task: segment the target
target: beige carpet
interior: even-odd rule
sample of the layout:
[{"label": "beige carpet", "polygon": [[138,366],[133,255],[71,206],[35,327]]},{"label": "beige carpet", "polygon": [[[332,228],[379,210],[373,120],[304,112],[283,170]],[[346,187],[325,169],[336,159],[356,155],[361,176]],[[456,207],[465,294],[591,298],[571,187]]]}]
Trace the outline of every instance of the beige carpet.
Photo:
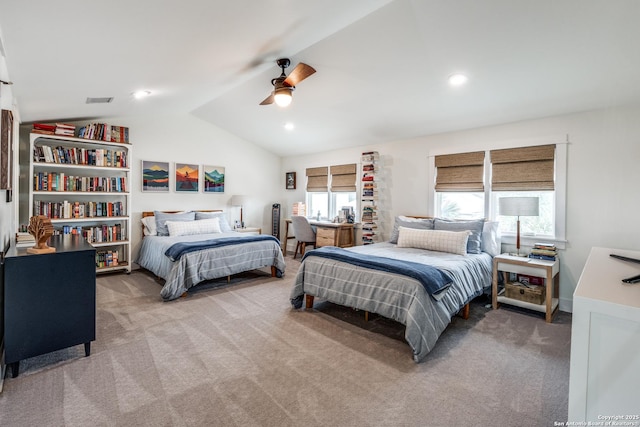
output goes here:
[{"label": "beige carpet", "polygon": [[288,257],[285,279],[272,278],[263,273],[250,273],[234,277],[230,286],[224,280],[202,286],[188,297],[164,304],[159,297],[160,285],[146,272],[97,277],[97,337],[90,357],[84,358],[82,345],[21,362],[20,376],[6,379],[0,399],[0,425],[5,426],[295,426],[551,426],[556,421],[566,421],[567,413],[571,316],[560,312],[553,324],[546,324],[541,316],[504,309],[491,311],[482,299],[473,304],[470,320],[455,318],[424,363],[413,363],[409,346],[402,340],[403,326],[379,316],[365,324],[363,313],[326,303],[317,303],[314,311],[292,311],[287,297],[299,263]]}]

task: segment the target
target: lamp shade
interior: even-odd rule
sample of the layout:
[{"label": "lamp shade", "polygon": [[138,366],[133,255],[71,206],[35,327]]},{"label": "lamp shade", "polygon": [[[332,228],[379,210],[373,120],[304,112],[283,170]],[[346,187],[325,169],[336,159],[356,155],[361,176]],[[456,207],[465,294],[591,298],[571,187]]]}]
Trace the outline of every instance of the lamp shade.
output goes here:
[{"label": "lamp shade", "polygon": [[499,199],[499,215],[506,216],[539,216],[539,197],[504,197]]},{"label": "lamp shade", "polygon": [[233,195],[230,202],[232,206],[245,206],[243,205],[247,203],[248,197],[243,195]]}]

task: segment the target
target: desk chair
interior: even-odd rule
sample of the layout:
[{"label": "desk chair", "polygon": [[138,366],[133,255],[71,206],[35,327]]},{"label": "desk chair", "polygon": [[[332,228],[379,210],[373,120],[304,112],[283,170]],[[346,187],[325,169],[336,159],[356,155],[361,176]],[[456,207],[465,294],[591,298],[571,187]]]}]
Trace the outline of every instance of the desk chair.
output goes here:
[{"label": "desk chair", "polygon": [[294,253],[294,259],[295,259],[299,251],[302,256],[304,256],[306,245],[312,245],[315,249],[316,243],[316,234],[306,217],[302,216],[291,216],[291,223],[295,237],[297,241],[296,249]]}]

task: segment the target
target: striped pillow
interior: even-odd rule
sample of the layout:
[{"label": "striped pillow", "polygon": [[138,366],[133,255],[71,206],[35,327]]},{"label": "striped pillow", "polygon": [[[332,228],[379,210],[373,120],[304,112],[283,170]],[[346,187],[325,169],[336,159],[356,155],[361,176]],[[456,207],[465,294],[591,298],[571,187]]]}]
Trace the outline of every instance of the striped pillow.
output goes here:
[{"label": "striped pillow", "polygon": [[471,232],[467,230],[458,232],[438,230],[425,230],[409,228],[399,226],[398,247],[406,247],[424,249],[463,255],[467,255],[467,242]]}]

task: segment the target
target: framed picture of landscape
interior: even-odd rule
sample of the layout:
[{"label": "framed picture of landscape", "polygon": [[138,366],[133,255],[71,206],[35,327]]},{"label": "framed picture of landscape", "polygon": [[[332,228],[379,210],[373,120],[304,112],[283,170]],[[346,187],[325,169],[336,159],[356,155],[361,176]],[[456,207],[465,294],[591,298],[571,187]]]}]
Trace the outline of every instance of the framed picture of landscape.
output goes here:
[{"label": "framed picture of landscape", "polygon": [[164,162],[148,161],[142,160],[142,192],[169,192],[169,162]]},{"label": "framed picture of landscape", "polygon": [[199,165],[195,164],[175,163],[175,188],[176,192],[199,192]]},{"label": "framed picture of landscape", "polygon": [[207,166],[203,166],[204,184],[204,193],[224,193],[225,189],[225,168],[220,166]]}]

